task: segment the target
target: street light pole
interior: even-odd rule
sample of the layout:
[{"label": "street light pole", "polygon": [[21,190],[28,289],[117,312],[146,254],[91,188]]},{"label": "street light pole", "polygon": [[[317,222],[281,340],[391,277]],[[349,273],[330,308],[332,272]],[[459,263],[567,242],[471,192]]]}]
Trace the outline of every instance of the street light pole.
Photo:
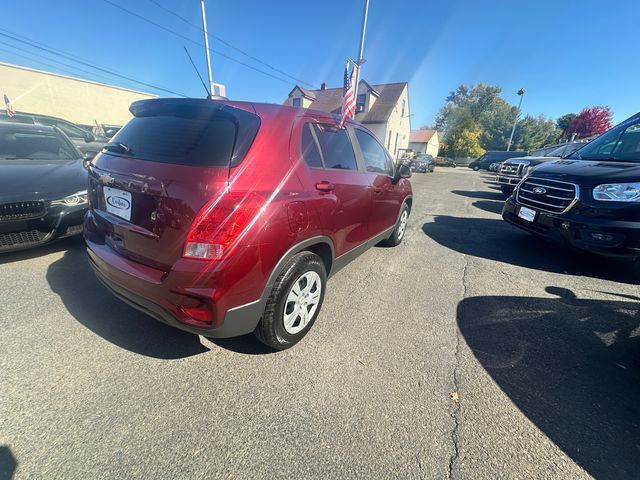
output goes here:
[{"label": "street light pole", "polygon": [[208,37],[207,30],[207,26],[205,10],[205,0],[201,0],[202,19],[203,25],[204,36],[206,56],[207,62],[208,73],[209,85],[209,91],[211,97],[214,93],[214,87],[212,74],[210,54]]},{"label": "street light pole", "polygon": [[510,149],[512,142],[517,122],[521,111],[521,107],[523,99],[525,92],[524,88],[521,88],[517,93],[520,97],[517,113],[516,117],[515,117],[513,126],[508,144],[507,151],[510,151]]},{"label": "street light pole", "polygon": [[360,41],[358,58],[356,63],[357,67],[354,89],[354,97],[357,103],[358,86],[360,78],[360,70],[361,66],[364,62],[363,56],[364,50],[364,44],[366,28],[368,13],[369,4],[369,0],[365,0],[365,4]]}]

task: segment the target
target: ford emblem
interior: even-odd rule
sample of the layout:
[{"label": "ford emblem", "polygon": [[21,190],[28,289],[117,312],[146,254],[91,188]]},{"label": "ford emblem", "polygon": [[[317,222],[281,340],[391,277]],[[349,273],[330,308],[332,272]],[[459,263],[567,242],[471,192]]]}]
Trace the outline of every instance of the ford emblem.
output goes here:
[{"label": "ford emblem", "polygon": [[544,195],[547,191],[545,188],[541,187],[535,187],[532,191],[534,194],[539,195]]}]

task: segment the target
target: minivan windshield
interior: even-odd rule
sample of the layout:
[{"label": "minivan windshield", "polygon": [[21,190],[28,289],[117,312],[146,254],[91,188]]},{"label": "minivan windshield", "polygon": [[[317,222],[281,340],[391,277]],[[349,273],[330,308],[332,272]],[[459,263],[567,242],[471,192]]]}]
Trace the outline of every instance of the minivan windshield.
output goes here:
[{"label": "minivan windshield", "polygon": [[605,133],[568,157],[572,159],[585,160],[616,161],[631,162],[640,162],[640,116],[635,116],[630,119]]}]

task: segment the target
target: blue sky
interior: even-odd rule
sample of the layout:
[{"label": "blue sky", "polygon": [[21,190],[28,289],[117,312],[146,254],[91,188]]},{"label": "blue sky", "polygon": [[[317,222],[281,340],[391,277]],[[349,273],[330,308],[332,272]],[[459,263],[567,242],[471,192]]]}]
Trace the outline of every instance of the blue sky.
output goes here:
[{"label": "blue sky", "polygon": [[[441,1],[414,0],[371,0],[362,77],[373,83],[409,81],[413,129],[432,122],[448,93],[459,85],[481,82],[502,86],[504,98],[515,104],[517,89],[525,86],[524,113],[554,117],[592,105],[610,105],[615,123],[640,110],[638,82],[640,66],[635,54],[640,2],[619,2],[556,0],[457,0]],[[0,33],[10,32],[73,54],[142,81],[192,96],[203,96],[203,90],[182,48],[186,45],[201,71],[206,76],[203,48],[126,13],[102,0],[31,0],[6,5]],[[346,57],[356,58],[364,0],[326,0],[319,2],[280,0],[207,0],[209,31],[230,44],[288,74],[316,86],[323,82],[340,87]],[[253,60],[213,38],[210,47],[283,79],[279,81],[212,53],[214,81],[226,84],[230,98],[282,103],[296,81]],[[202,32],[160,9],[156,2],[195,23],[200,23],[200,0],[109,0],[201,44]],[[86,73],[16,50],[15,46],[55,59],[49,54],[0,36],[0,60],[146,91],[154,90],[100,72]]]}]

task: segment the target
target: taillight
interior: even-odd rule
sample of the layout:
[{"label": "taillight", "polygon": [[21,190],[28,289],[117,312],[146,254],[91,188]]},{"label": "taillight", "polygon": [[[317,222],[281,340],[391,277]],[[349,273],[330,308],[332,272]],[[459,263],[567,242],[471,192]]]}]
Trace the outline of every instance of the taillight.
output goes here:
[{"label": "taillight", "polygon": [[186,240],[183,257],[213,260],[222,258],[230,253],[244,233],[258,218],[266,202],[264,198],[255,192],[227,192],[216,198],[203,207],[194,220]]}]

